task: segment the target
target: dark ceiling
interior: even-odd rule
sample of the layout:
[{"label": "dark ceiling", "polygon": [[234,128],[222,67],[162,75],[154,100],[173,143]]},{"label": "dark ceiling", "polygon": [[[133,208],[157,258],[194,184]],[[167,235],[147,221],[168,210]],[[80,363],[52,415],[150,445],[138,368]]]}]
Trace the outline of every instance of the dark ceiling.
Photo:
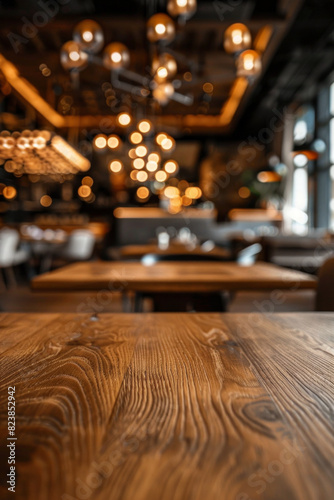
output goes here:
[{"label": "dark ceiling", "polygon": [[[198,0],[197,14],[183,26],[178,26],[176,39],[169,48],[180,54],[178,78],[181,82],[180,93],[194,95],[194,105],[188,106],[173,102],[158,110],[151,99],[134,98],[137,110],[165,117],[177,116],[181,120],[190,115],[196,120],[197,115],[218,116],[231,91],[231,87],[235,79],[235,64],[233,58],[224,52],[222,43],[224,31],[231,23],[241,21],[248,25],[254,38],[263,26],[273,26],[273,35],[264,58],[264,70],[257,82],[250,86],[231,126],[226,128],[225,133],[246,134],[249,128],[262,126],[274,106],[281,106],[296,98],[310,98],[317,82],[332,70],[334,65],[334,2],[330,0],[270,0]],[[146,75],[149,62],[149,49],[145,34],[145,24],[148,17],[157,12],[166,11],[166,1],[128,0],[124,1],[54,0],[55,15],[50,15],[47,23],[38,29],[33,37],[20,40],[16,36],[24,37],[24,27],[28,21],[33,21],[43,2],[24,0],[3,0],[0,7],[0,52],[19,69],[21,75],[36,87],[45,100],[61,114],[98,115],[109,115],[117,113],[128,101],[128,95],[117,91],[106,92],[104,84],[110,82],[110,74],[97,63],[80,73],[80,89],[74,88],[69,75],[60,65],[59,52],[63,43],[72,38],[73,27],[82,19],[89,18],[97,20],[103,28],[107,43],[117,40],[126,44],[131,52],[131,70]],[[210,81],[215,85],[213,95],[205,94],[202,89],[203,83]],[[190,70],[194,76],[191,82],[184,81],[184,73]],[[45,64],[50,71],[43,76],[41,64]],[[190,133],[192,127],[184,127]]]}]

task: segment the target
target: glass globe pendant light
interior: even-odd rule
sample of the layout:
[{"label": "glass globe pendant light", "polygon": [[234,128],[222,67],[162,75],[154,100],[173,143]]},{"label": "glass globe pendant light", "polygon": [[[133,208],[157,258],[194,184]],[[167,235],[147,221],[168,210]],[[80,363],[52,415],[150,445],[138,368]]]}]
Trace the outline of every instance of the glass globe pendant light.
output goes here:
[{"label": "glass globe pendant light", "polygon": [[88,62],[88,55],[82,51],[80,46],[77,42],[73,41],[68,41],[62,46],[60,54],[60,60],[63,67],[67,70],[72,70],[81,71],[87,66]]},{"label": "glass globe pendant light", "polygon": [[158,57],[153,60],[152,67],[153,72],[155,76],[156,81],[161,82],[165,81],[167,79],[171,79],[176,75],[177,71],[177,65],[176,61],[173,56],[167,53],[163,53]]},{"label": "glass globe pendant light", "polygon": [[75,28],[73,33],[73,37],[74,41],[78,43],[83,51],[91,54],[95,54],[99,52],[102,48],[104,43],[104,35],[102,29],[99,24],[92,20],[84,20],[78,24]]},{"label": "glass globe pendant light", "polygon": [[147,27],[147,36],[150,42],[157,42],[159,41],[170,42],[174,39],[175,35],[175,26],[173,20],[166,14],[159,13],[154,15],[148,20]]},{"label": "glass globe pendant light", "polygon": [[103,55],[103,64],[107,69],[116,70],[124,68],[130,63],[130,55],[129,51],[125,45],[119,42],[109,43],[105,49]]},{"label": "glass globe pendant light", "polygon": [[167,10],[169,14],[173,17],[181,16],[185,19],[189,19],[196,11],[197,7],[197,0],[169,0],[167,6]]},{"label": "glass globe pendant light", "polygon": [[237,77],[255,77],[261,72],[262,68],[262,64],[260,55],[254,50],[246,50],[239,55],[237,61]]},{"label": "glass globe pendant light", "polygon": [[249,30],[245,24],[237,23],[232,25],[225,31],[224,38],[224,47],[226,52],[233,54],[243,51],[251,47],[252,40],[251,35]]}]

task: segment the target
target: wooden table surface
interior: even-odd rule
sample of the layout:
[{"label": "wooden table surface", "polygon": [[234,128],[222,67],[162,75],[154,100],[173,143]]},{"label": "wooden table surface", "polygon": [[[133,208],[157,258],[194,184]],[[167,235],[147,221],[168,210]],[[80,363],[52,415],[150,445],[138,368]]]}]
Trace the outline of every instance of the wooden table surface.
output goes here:
[{"label": "wooden table surface", "polygon": [[119,253],[121,259],[139,259],[148,254],[163,255],[167,256],[172,255],[197,256],[202,257],[206,256],[224,260],[231,259],[232,256],[229,250],[217,246],[206,252],[201,246],[197,246],[194,248],[190,248],[183,244],[171,243],[167,249],[161,249],[157,244],[151,243],[153,244],[137,245],[127,245],[120,248]]},{"label": "wooden table surface", "polygon": [[37,290],[91,290],[112,289],[153,292],[157,291],[170,292],[207,292],[221,290],[245,290],[282,289],[286,290],[315,289],[318,281],[312,276],[299,272],[281,268],[267,263],[259,263],[252,266],[241,266],[232,262],[159,262],[152,266],[145,266],[139,262],[84,262],[70,265],[55,271],[38,276],[32,282],[32,289]]},{"label": "wooden table surface", "polygon": [[[1,499],[40,500],[332,500],[334,496],[334,313],[308,313],[274,315],[210,314],[102,315],[95,319],[87,315],[58,314],[0,314],[1,397],[0,416]],[[15,385],[16,409],[16,494],[7,491],[5,475],[8,471],[7,424],[7,389]]]}]

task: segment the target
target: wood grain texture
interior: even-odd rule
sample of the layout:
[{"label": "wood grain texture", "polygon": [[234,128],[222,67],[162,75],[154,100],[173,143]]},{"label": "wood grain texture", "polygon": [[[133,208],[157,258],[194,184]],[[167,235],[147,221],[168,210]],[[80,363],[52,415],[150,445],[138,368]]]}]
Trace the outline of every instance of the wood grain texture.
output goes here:
[{"label": "wood grain texture", "polygon": [[70,265],[58,270],[38,276],[32,282],[32,289],[37,290],[87,290],[116,289],[151,292],[208,292],[226,290],[244,290],[283,289],[292,291],[302,289],[315,289],[318,281],[314,277],[304,273],[281,268],[272,264],[260,263],[250,266],[243,266],[230,262],[159,262],[152,266],[145,266],[139,262],[84,262]]},{"label": "wood grain texture", "polygon": [[[1,357],[0,458],[5,461],[6,411],[4,401],[8,385],[16,385],[17,407],[17,499],[32,500],[171,500],[283,500],[332,500],[334,493],[333,465],[334,435],[333,409],[334,401],[334,314],[312,314],[271,315],[167,314],[145,315],[105,314],[96,318],[85,315],[0,315],[0,345],[14,332],[19,341],[7,346]],[[6,489],[1,475],[0,498],[6,500],[13,497]]]}]

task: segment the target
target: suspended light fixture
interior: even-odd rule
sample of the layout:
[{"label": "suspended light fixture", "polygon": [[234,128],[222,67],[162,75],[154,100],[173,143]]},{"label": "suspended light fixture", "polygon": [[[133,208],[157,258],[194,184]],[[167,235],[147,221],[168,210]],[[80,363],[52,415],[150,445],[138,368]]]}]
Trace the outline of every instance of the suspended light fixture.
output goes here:
[{"label": "suspended light fixture", "polygon": [[164,83],[161,83],[156,86],[153,91],[153,97],[163,106],[167,104],[174,93],[174,88],[172,84],[168,82]]},{"label": "suspended light fixture", "polygon": [[252,43],[252,38],[249,30],[245,24],[237,23],[232,25],[225,31],[224,38],[224,47],[226,52],[232,54],[240,52],[250,48]]},{"label": "suspended light fixture", "polygon": [[78,43],[82,50],[90,54],[95,54],[99,52],[102,48],[104,43],[104,35],[102,29],[99,24],[92,20],[84,20],[78,24],[75,28],[73,33],[73,37],[74,41]]},{"label": "suspended light fixture", "polygon": [[147,36],[150,42],[155,42],[162,41],[166,42],[170,42],[174,39],[175,35],[175,26],[173,21],[168,15],[159,13],[154,15],[148,20],[147,27]]},{"label": "suspended light fixture", "polygon": [[246,50],[239,55],[237,61],[237,77],[256,77],[260,73],[262,69],[262,65],[261,56],[254,50]]},{"label": "suspended light fixture", "polygon": [[122,43],[115,42],[106,46],[103,56],[103,63],[106,68],[111,70],[115,70],[127,67],[130,62],[130,54],[128,48]]},{"label": "suspended light fixture", "polygon": [[189,19],[196,11],[197,7],[197,0],[169,0],[167,6],[167,10],[169,14],[173,17],[180,16],[185,19]]},{"label": "suspended light fixture", "polygon": [[72,70],[81,71],[87,66],[88,62],[88,55],[82,51],[80,46],[77,42],[73,41],[69,41],[64,44],[61,49],[60,58],[61,63],[63,67],[67,70]]},{"label": "suspended light fixture", "polygon": [[155,76],[155,80],[159,82],[163,82],[167,79],[171,79],[176,75],[177,71],[177,65],[176,61],[173,56],[167,53],[163,53],[158,57],[153,60],[152,67],[153,72]]}]

